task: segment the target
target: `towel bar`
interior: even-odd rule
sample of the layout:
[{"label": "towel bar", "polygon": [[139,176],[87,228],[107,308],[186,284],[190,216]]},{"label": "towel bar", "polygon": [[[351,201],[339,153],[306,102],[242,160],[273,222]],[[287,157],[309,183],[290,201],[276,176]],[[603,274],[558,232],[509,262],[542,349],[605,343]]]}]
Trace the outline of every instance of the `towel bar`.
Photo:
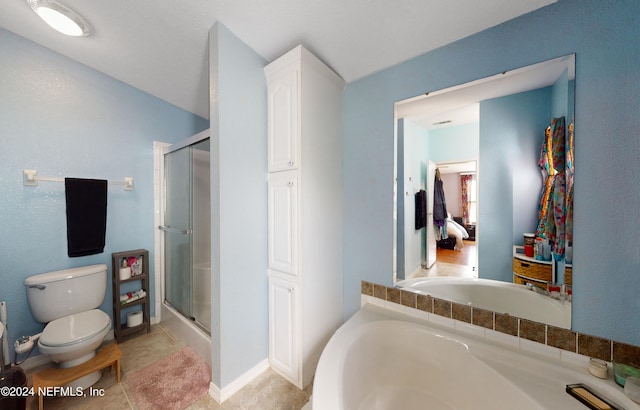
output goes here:
[{"label": "towel bar", "polygon": [[[23,186],[38,186],[38,181],[55,182],[64,182],[64,178],[54,177],[46,177],[37,175],[37,170],[27,169],[23,169]],[[124,190],[133,190],[133,177],[124,177],[123,181],[107,181],[111,185],[124,185]]]}]

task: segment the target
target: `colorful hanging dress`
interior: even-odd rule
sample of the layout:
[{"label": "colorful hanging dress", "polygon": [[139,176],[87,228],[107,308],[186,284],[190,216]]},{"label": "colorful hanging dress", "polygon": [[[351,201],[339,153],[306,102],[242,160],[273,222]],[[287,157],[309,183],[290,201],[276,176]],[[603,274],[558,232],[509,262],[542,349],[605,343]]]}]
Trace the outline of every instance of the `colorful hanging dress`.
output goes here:
[{"label": "colorful hanging dress", "polygon": [[541,170],[545,184],[540,199],[538,209],[538,216],[539,222],[536,231],[537,236],[548,239],[552,246],[552,251],[557,260],[564,256],[565,240],[566,201],[565,148],[565,118],[553,118],[550,126],[546,132],[538,164]]}]

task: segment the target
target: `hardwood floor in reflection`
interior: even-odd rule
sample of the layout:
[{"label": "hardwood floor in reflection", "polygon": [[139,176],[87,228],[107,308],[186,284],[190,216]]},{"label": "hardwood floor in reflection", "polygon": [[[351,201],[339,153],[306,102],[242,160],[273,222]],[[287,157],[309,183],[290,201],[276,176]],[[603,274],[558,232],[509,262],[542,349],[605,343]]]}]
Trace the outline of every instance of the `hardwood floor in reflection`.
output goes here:
[{"label": "hardwood floor in reflection", "polygon": [[441,262],[460,265],[475,266],[477,265],[477,247],[475,241],[464,240],[464,247],[460,250],[453,250],[438,248],[437,253],[436,260]]},{"label": "hardwood floor in reflection", "polygon": [[460,250],[437,249],[436,263],[429,269],[421,269],[412,276],[412,278],[423,277],[478,277],[477,266],[477,249],[476,242],[472,241],[464,241],[464,247]]}]

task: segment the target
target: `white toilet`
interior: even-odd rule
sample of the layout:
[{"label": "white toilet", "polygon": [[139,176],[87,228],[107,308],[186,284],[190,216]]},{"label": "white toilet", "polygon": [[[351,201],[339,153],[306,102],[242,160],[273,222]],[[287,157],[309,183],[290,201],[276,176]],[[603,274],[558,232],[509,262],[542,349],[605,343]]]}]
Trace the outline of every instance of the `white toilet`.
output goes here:
[{"label": "white toilet", "polygon": [[[27,277],[24,282],[31,311],[35,319],[42,323],[47,323],[38,341],[38,347],[41,353],[46,354],[62,368],[74,367],[93,358],[96,350],[101,344],[111,328],[111,319],[107,314],[97,308],[102,304],[106,293],[107,281],[107,265],[99,264],[45,273]],[[99,380],[101,376],[101,370],[72,382],[67,386],[87,388]]]}]

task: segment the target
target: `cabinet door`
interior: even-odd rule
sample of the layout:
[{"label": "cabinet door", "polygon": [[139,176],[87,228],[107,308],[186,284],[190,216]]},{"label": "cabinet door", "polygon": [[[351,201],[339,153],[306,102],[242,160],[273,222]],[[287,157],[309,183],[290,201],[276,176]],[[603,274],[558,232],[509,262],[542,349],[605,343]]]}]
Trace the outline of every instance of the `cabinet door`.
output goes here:
[{"label": "cabinet door", "polygon": [[271,366],[277,371],[292,382],[297,385],[299,376],[298,363],[298,355],[296,316],[298,306],[296,296],[298,291],[297,286],[287,281],[271,278],[269,280],[269,358]]},{"label": "cabinet door", "polygon": [[299,137],[300,139],[299,126],[298,101],[299,81],[299,70],[291,70],[268,79],[268,171],[270,172],[294,169],[298,167]]},{"label": "cabinet door", "polygon": [[296,276],[298,272],[298,180],[293,172],[288,172],[270,175],[268,183],[268,241],[269,269]]}]

